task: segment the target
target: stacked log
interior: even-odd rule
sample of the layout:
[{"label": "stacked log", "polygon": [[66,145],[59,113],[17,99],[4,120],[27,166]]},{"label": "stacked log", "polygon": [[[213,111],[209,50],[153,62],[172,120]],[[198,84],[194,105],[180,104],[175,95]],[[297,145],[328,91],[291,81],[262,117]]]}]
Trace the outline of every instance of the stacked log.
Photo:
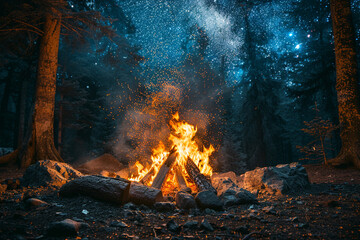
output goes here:
[{"label": "stacked log", "polygon": [[185,166],[185,168],[190,178],[195,184],[198,189],[199,193],[201,191],[213,191],[215,194],[217,191],[215,189],[212,185],[208,178],[202,174],[201,173],[199,169],[196,165],[192,160],[192,159],[188,157]]},{"label": "stacked log", "polygon": [[177,156],[176,150],[174,147],[170,152],[169,156],[168,157],[161,167],[154,180],[151,186],[151,187],[159,189],[161,189],[162,186],[171,168],[175,161]]}]

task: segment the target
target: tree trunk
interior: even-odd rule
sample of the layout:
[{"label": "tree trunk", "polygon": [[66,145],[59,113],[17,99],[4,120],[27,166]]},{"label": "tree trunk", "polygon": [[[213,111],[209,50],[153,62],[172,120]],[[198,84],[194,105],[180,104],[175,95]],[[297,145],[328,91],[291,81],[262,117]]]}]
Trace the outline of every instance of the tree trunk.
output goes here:
[{"label": "tree trunk", "polygon": [[22,146],[23,144],[25,128],[25,119],[26,105],[27,91],[28,85],[28,81],[24,78],[22,81],[21,85],[21,89],[19,98],[18,109],[18,122],[17,137],[16,148],[18,148]]},{"label": "tree trunk", "polygon": [[339,118],[341,129],[340,135],[342,143],[341,149],[339,155],[334,159],[328,162],[333,165],[339,165],[348,163],[352,163],[358,168],[360,168],[360,124],[359,101],[359,91],[357,83],[358,79],[357,74],[356,52],[355,37],[351,16],[350,0],[332,0],[330,1],[335,45],[336,69],[336,86],[338,102]]},{"label": "tree trunk", "polygon": [[26,167],[39,160],[48,159],[58,161],[63,161],[57,151],[54,145],[54,135],[53,131],[55,98],[56,86],[56,79],[59,43],[61,24],[61,13],[53,8],[51,8],[45,17],[44,30],[43,28],[44,33],[41,40],[40,48],[40,52],[38,64],[36,89],[35,98],[35,104],[32,127],[32,133],[26,148],[21,156],[20,167]]}]

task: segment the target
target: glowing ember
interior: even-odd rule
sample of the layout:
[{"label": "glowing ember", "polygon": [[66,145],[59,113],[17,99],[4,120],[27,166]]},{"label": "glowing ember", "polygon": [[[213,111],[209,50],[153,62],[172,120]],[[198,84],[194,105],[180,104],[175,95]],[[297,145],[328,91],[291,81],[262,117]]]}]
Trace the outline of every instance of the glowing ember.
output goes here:
[{"label": "glowing ember", "polygon": [[[197,130],[194,126],[179,120],[179,114],[175,113],[169,123],[172,129],[172,133],[170,134],[169,139],[172,143],[171,149],[175,147],[177,155],[174,166],[178,166],[186,180],[188,186],[194,190],[195,186],[190,182],[184,166],[189,156],[198,167],[201,173],[207,176],[212,176],[212,169],[209,163],[209,156],[215,151],[211,144],[208,149],[204,147],[201,152],[194,139]],[[157,148],[153,149],[151,158],[152,164],[150,167],[146,168],[140,163],[136,161],[135,166],[136,172],[128,179],[134,181],[139,181],[146,176],[151,175],[144,184],[151,185],[160,168],[168,156],[170,152],[165,150],[164,143],[160,142]],[[177,185],[174,168],[172,168],[163,185],[162,190],[164,194],[170,192]]]}]

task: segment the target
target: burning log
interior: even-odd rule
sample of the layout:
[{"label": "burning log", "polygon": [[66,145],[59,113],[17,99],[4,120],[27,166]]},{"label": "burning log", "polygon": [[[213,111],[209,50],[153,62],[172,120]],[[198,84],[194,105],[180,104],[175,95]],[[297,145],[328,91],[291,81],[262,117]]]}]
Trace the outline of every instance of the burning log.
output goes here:
[{"label": "burning log", "polygon": [[128,200],[136,204],[144,204],[150,206],[152,206],[155,202],[159,202],[163,201],[163,198],[161,190],[155,188],[149,187],[139,183],[135,182],[131,182],[129,193],[129,198]]},{"label": "burning log", "polygon": [[187,186],[186,182],[182,174],[180,167],[177,164],[175,167],[175,174],[176,180],[179,186],[181,192],[182,191],[188,192],[190,190],[190,192],[191,192],[190,188],[188,187]]},{"label": "burning log", "polygon": [[189,156],[188,156],[185,166],[185,168],[192,181],[193,181],[198,189],[199,193],[201,191],[207,191],[205,190],[213,191],[214,193],[218,193],[217,192],[208,179],[202,174],[201,173],[199,169]]},{"label": "burning log", "polygon": [[161,188],[168,173],[176,159],[177,154],[175,148],[172,148],[168,157],[161,167],[154,180],[151,186],[152,187],[159,189],[161,189]]},{"label": "burning log", "polygon": [[145,184],[149,181],[151,176],[153,175],[155,170],[154,167],[151,167],[151,168],[147,174],[139,181],[140,183]]},{"label": "burning log", "polygon": [[79,194],[89,196],[99,200],[121,204],[127,200],[129,193],[130,181],[124,179],[118,178],[108,178],[108,177],[89,175],[91,176],[86,176],[75,179],[63,185],[59,191],[59,195],[63,197],[68,197],[75,196]]}]

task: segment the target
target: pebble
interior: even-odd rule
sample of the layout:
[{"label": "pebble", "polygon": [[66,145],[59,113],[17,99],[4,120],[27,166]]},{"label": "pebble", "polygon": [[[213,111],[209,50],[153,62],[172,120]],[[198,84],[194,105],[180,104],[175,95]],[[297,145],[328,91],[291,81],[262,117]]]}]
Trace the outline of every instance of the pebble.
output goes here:
[{"label": "pebble", "polygon": [[65,219],[65,220],[57,222],[53,222],[50,226],[47,232],[48,235],[51,236],[60,237],[75,236],[77,235],[81,225],[81,223],[70,219]]},{"label": "pebble", "polygon": [[203,219],[200,225],[200,229],[201,228],[208,231],[214,231],[214,229],[210,223],[205,219]]},{"label": "pebble", "polygon": [[240,233],[243,234],[248,234],[249,232],[249,227],[247,226],[240,226],[236,228],[235,227],[235,231]]},{"label": "pebble", "polygon": [[39,199],[35,198],[30,198],[25,201],[25,205],[28,207],[40,207],[49,205],[48,203]]},{"label": "pebble", "polygon": [[129,227],[127,224],[122,221],[114,221],[110,223],[111,228],[112,227],[116,227],[125,228]]},{"label": "pebble", "polygon": [[170,220],[166,225],[166,226],[169,231],[177,233],[180,232],[180,226],[176,223],[174,219]]},{"label": "pebble", "polygon": [[191,229],[196,229],[198,225],[198,221],[190,221],[186,222],[183,226],[184,228]]},{"label": "pebble", "polygon": [[157,211],[162,212],[170,212],[174,211],[176,207],[175,206],[173,203],[169,202],[156,202],[154,205],[154,207]]}]

